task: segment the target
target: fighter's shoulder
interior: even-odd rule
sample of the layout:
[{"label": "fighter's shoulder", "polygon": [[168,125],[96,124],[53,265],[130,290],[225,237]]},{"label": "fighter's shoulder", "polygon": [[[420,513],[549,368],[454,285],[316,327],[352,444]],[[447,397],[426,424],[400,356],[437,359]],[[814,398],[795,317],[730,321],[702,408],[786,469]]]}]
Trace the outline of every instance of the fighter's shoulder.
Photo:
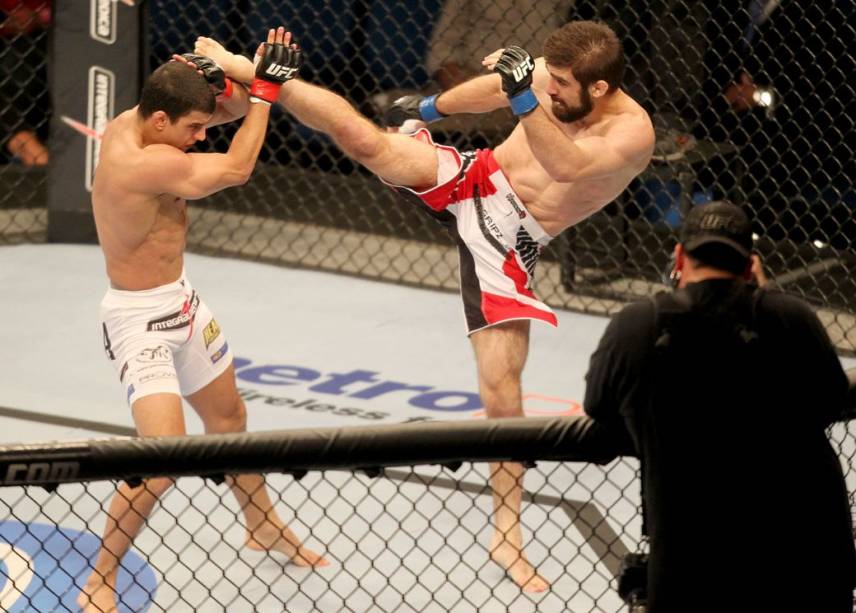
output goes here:
[{"label": "fighter's shoulder", "polygon": [[653,122],[645,109],[631,98],[626,97],[626,103],[621,107],[620,111],[612,115],[607,121],[607,129],[626,131],[637,131],[640,138],[645,138],[649,137],[653,140],[654,134]]},{"label": "fighter's shoulder", "polygon": [[653,124],[647,112],[634,101],[619,112],[607,119],[603,128],[603,135],[611,140],[617,146],[636,156],[646,154],[650,155],[653,150],[655,139]]},{"label": "fighter's shoulder", "polygon": [[156,168],[162,173],[185,172],[191,161],[190,156],[185,152],[175,147],[164,144],[152,144],[142,147],[139,151],[139,163],[146,166]]}]

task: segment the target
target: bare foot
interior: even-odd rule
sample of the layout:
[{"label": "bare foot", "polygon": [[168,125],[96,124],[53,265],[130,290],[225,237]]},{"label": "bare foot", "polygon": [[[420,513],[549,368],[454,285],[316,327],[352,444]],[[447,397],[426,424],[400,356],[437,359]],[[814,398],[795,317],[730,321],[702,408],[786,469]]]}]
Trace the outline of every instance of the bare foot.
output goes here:
[{"label": "bare foot", "polygon": [[511,579],[525,592],[543,592],[549,588],[549,583],[537,573],[526,557],[522,550],[500,537],[494,537],[490,550],[490,558],[504,569]]},{"label": "bare foot", "polygon": [[275,528],[257,530],[255,535],[248,535],[246,543],[248,548],[259,551],[276,551],[288,557],[290,562],[303,567],[322,567],[331,564],[328,560],[319,554],[303,546],[293,532],[286,527],[282,527],[278,532]]},{"label": "bare foot", "polygon": [[254,68],[252,62],[247,58],[230,52],[223,47],[220,43],[213,39],[205,37],[198,37],[195,43],[194,53],[208,57],[215,61],[221,66],[228,77],[237,81],[244,83],[249,83],[253,80],[254,72]]},{"label": "bare foot", "polygon": [[94,573],[87,581],[77,599],[77,603],[80,608],[82,613],[118,613],[115,591],[111,584],[107,581],[104,581],[101,576]]}]

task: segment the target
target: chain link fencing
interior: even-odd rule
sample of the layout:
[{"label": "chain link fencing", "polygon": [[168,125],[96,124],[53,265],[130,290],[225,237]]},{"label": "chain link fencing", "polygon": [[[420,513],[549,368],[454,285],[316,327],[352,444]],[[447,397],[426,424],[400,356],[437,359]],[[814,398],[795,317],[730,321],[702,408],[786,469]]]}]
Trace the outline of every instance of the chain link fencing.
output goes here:
[{"label": "chain link fencing", "polygon": [[[528,2],[523,10],[497,2],[293,1],[147,0],[150,63],[156,66],[175,51],[189,51],[197,35],[213,36],[231,50],[248,54],[270,24],[288,23],[307,55],[302,78],[337,91],[372,119],[400,92],[437,92],[441,81],[479,70],[456,53],[478,57],[512,40],[537,53],[539,33],[572,18],[598,18],[612,25],[624,41],[629,64],[625,88],[652,113],[658,138],[654,161],[613,204],[554,240],[541,260],[534,291],[552,306],[604,314],[658,290],[684,212],[710,199],[727,198],[742,205],[756,221],[758,245],[773,283],[812,302],[840,350],[854,352],[853,208],[856,204],[852,146],[854,17],[851,3],[838,1],[760,3],[729,12],[712,1]],[[273,496],[298,534],[336,561],[330,572],[282,571],[281,560],[243,550],[240,513],[223,486],[193,477],[182,479],[150,521],[125,578],[129,605],[149,599],[157,576],[157,610],[475,610],[479,609],[617,611],[621,607],[613,588],[620,556],[636,547],[640,530],[635,461],[623,458],[603,467],[543,462],[527,472],[524,520],[528,553],[555,586],[544,596],[524,596],[487,561],[490,495],[485,466],[468,462],[454,472],[421,465],[371,478],[363,473],[313,471],[299,480],[279,473],[268,476]],[[189,246],[193,250],[452,290],[458,288],[457,254],[442,229],[342,155],[326,137],[301,126],[277,107],[252,181],[192,204]],[[46,491],[31,487],[4,487],[0,503],[5,551],[0,572],[15,589],[0,598],[40,598],[37,610],[59,610],[76,595],[104,523],[104,503],[116,489],[111,482],[81,482]],[[44,241],[46,176],[39,155],[29,161],[11,145],[15,134],[28,131],[47,144],[50,101],[46,96],[47,2],[3,2],[0,96],[4,130],[0,179],[0,242]],[[497,145],[515,125],[508,111],[452,118],[436,124],[436,141],[465,149]],[[835,425],[830,434],[845,469],[852,508],[856,506],[856,433],[850,423]],[[224,151],[237,126],[213,128],[202,151]],[[15,5],[32,11],[23,29],[8,30]],[[513,39],[485,41],[511,22]],[[16,555],[30,556],[36,565],[15,565]]]},{"label": "chain link fencing", "polygon": [[51,22],[51,0],[32,0],[12,1],[6,0],[0,3],[0,244],[39,241],[44,240],[47,215],[45,208],[47,183],[46,165],[49,161],[49,153],[46,147],[51,105],[49,94],[47,68],[48,34]]},{"label": "chain link fencing", "polygon": [[[658,291],[683,216],[690,207],[724,197],[742,205],[755,221],[758,247],[774,285],[808,299],[819,311],[839,349],[854,350],[853,211],[853,151],[845,136],[852,132],[854,88],[845,76],[853,72],[854,9],[848,2],[766,3],[759,14],[750,0],[729,13],[720,3],[664,0],[609,2],[535,1],[523,7],[505,2],[299,2],[189,3],[151,1],[152,62],[160,62],[176,49],[190,49],[197,34],[212,35],[232,51],[249,54],[268,25],[286,23],[307,53],[303,78],[338,92],[378,123],[381,110],[401,92],[432,92],[481,70],[480,57],[512,40],[538,52],[544,37],[569,18],[596,18],[608,22],[624,41],[629,64],[624,87],[651,113],[657,132],[657,149],[651,165],[607,209],[565,232],[547,248],[536,276],[536,293],[553,307],[611,314],[625,302]],[[255,258],[451,290],[458,285],[457,258],[450,240],[438,226],[345,157],[325,136],[306,128],[278,108],[256,172],[249,186],[221,193],[195,206],[189,244],[197,250]],[[436,141],[463,149],[498,145],[515,125],[510,113],[503,110],[484,116],[456,116],[431,125]],[[235,128],[210,133],[209,148],[223,151]]]},{"label": "chain link fencing", "polygon": [[[110,498],[117,492],[117,478],[135,485],[135,494],[147,488],[143,478],[163,474],[175,477],[177,482],[164,496],[123,560],[117,586],[122,611],[373,611],[569,611],[614,612],[627,610],[616,593],[616,576],[623,556],[637,549],[640,530],[638,461],[621,456],[604,465],[584,463],[585,457],[601,462],[615,455],[575,426],[574,418],[554,419],[521,418],[526,428],[505,420],[499,428],[478,422],[281,432],[138,441],[122,440],[1,447],[0,546],[2,552],[0,604],[9,612],[77,610],[73,603],[94,566]],[[489,558],[492,504],[486,464],[456,459],[465,456],[480,460],[508,458],[512,446],[520,459],[532,460],[525,475],[521,520],[527,554],[552,587],[545,593],[526,593],[513,585]],[[305,545],[327,558],[331,565],[313,570],[290,564],[282,554],[247,549],[244,515],[222,479],[228,470],[267,472],[266,481],[275,509]],[[850,421],[833,426],[830,435],[845,467],[849,492],[856,492],[854,432]]]},{"label": "chain link fencing", "polygon": [[[742,205],[756,222],[757,244],[773,284],[805,298],[815,306],[840,350],[855,351],[853,240],[856,233],[853,147],[854,87],[847,77],[854,72],[855,8],[843,0],[720,3],[707,0],[537,0],[524,7],[502,1],[428,0],[404,3],[382,0],[309,2],[145,0],[149,48],[140,52],[154,67],[175,51],[190,50],[197,35],[211,35],[233,51],[249,54],[269,25],[285,23],[294,31],[307,56],[302,78],[340,93],[372,119],[400,92],[432,92],[479,71],[479,58],[496,47],[515,41],[537,54],[545,35],[568,19],[599,19],[609,23],[623,40],[628,61],[625,89],[650,112],[657,130],[657,149],[651,165],[605,210],[565,232],[546,249],[534,291],[552,306],[609,315],[625,302],[662,290],[661,279],[682,217],[690,207],[723,197]],[[450,290],[457,288],[457,258],[450,240],[438,226],[345,157],[326,137],[300,125],[278,108],[251,184],[193,203],[189,246],[196,251],[265,260]],[[2,4],[3,70],[0,91],[4,134],[0,175],[0,241],[44,241],[45,152],[27,153],[18,134],[46,141],[50,107],[46,84],[46,57],[51,0],[8,0]],[[507,110],[486,115],[453,117],[435,125],[435,140],[464,149],[499,145],[515,124]],[[225,150],[237,126],[213,129],[203,150]]]}]

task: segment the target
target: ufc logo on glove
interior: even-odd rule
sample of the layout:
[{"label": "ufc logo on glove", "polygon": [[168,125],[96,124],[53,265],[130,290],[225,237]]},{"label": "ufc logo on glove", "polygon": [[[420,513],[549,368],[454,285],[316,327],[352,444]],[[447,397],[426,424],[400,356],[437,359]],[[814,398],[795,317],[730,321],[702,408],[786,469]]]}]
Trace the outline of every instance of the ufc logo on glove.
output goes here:
[{"label": "ufc logo on glove", "polygon": [[513,69],[512,73],[516,81],[518,82],[522,80],[535,68],[532,62],[531,57],[527,57],[523,64]]},{"label": "ufc logo on glove", "polygon": [[284,66],[279,64],[273,63],[265,70],[265,73],[277,78],[284,77],[286,80],[292,78],[293,74],[298,70],[294,67]]}]

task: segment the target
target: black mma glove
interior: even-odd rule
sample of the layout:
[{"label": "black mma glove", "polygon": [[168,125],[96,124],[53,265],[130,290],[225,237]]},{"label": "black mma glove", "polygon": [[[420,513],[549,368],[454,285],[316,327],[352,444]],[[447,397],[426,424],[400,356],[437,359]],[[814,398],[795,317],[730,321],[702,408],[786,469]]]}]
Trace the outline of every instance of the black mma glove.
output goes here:
[{"label": "black mma glove", "polygon": [[185,53],[180,56],[188,61],[193,63],[202,73],[215,95],[219,97],[228,98],[232,92],[232,81],[226,77],[222,68],[213,60],[206,56],[189,53]]},{"label": "black mma glove", "polygon": [[273,103],[278,99],[280,89],[285,82],[297,76],[303,60],[302,51],[279,43],[264,43],[264,54],[257,57],[255,77],[251,85],[250,97],[251,101]]},{"label": "black mma glove", "polygon": [[512,45],[504,49],[493,70],[501,75],[502,89],[508,96],[513,113],[517,116],[525,116],[534,110],[539,104],[537,99],[531,89],[533,72],[535,68],[534,61],[530,54],[520,47]]},{"label": "black mma glove", "polygon": [[423,97],[419,95],[407,95],[396,99],[390,107],[384,112],[384,125],[390,127],[401,127],[408,120],[417,120],[429,123],[447,116],[437,110],[436,101],[438,94],[427,97]]}]

